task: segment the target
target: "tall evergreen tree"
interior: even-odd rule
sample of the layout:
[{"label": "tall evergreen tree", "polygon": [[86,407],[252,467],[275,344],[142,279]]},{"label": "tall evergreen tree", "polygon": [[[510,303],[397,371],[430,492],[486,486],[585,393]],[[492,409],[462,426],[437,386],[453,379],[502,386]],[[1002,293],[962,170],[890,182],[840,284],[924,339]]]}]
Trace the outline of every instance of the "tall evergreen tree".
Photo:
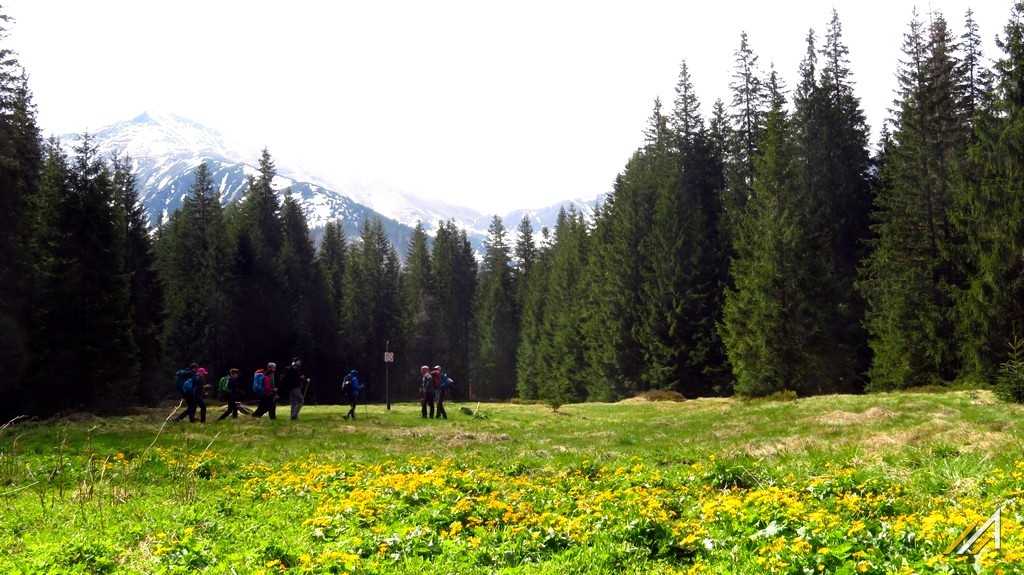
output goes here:
[{"label": "tall evergreen tree", "polygon": [[581,328],[585,307],[583,295],[586,289],[581,277],[585,272],[588,244],[587,226],[583,216],[573,207],[560,210],[554,233],[554,242],[551,248],[550,263],[547,280],[547,301],[544,306],[544,315],[540,333],[539,368],[535,376],[539,397],[556,408],[563,404],[589,399],[599,399],[610,396],[611,381],[595,382],[580,367],[585,361],[584,333]]},{"label": "tall evergreen tree", "polygon": [[279,265],[284,237],[280,200],[272,186],[277,170],[268,151],[264,149],[259,164],[258,176],[250,176],[241,202],[226,214],[235,242],[232,276],[240,287],[235,293],[231,307],[236,333],[242,336],[232,340],[229,352],[234,361],[251,365],[263,365],[269,361],[281,361],[290,351],[281,347],[288,339],[288,325],[283,319],[287,317],[288,306],[284,296],[283,279]]},{"label": "tall evergreen tree", "polygon": [[983,109],[990,108],[992,104],[991,100],[993,95],[992,72],[984,65],[985,59],[982,49],[982,40],[978,23],[974,20],[973,11],[968,9],[965,16],[965,31],[960,38],[962,57],[960,61],[959,77],[964,80],[963,99],[962,107],[972,127],[975,114]]},{"label": "tall evergreen tree", "polygon": [[458,342],[447,373],[463,375],[464,388],[468,397],[475,397],[476,382],[472,382],[473,362],[478,350],[478,342],[474,338],[473,325],[474,311],[473,306],[478,288],[478,265],[475,253],[465,229],[459,229],[457,236],[453,286],[456,302],[456,320],[459,330]]},{"label": "tall evergreen tree", "polygon": [[35,305],[33,365],[28,381],[30,387],[29,402],[34,402],[36,414],[68,409],[90,409],[107,410],[127,405],[133,400],[139,367],[138,352],[132,335],[128,277],[124,272],[124,213],[116,203],[111,171],[99,157],[91,138],[87,134],[81,141],[71,162],[65,159],[56,142],[50,143],[44,184],[54,201],[46,226],[52,235],[45,249],[41,290]]},{"label": "tall evergreen tree", "polygon": [[746,32],[742,32],[739,47],[734,54],[735,61],[732,79],[729,86],[732,95],[728,112],[729,124],[726,163],[727,184],[725,206],[731,222],[734,216],[738,216],[751,196],[751,187],[755,171],[755,162],[759,149],[758,145],[764,131],[769,96],[764,78],[758,64],[758,58],[751,47]]},{"label": "tall evergreen tree", "polygon": [[319,266],[327,288],[329,311],[328,315],[340,330],[341,316],[341,304],[345,293],[344,272],[348,246],[343,227],[340,221],[331,221],[326,224],[317,257],[317,262]]},{"label": "tall evergreen tree", "polygon": [[975,115],[976,141],[970,146],[969,154],[977,174],[977,183],[966,188],[957,201],[959,217],[956,226],[966,237],[965,261],[968,267],[968,286],[959,300],[961,354],[968,375],[987,377],[1006,359],[1007,345],[1018,337],[1024,325],[1024,266],[1019,255],[1024,251],[1024,159],[1020,151],[1024,148],[1024,2],[1018,0],[1012,8],[1010,18],[996,44],[1003,54],[994,64],[994,96],[991,109]]},{"label": "tall evergreen tree", "polygon": [[247,332],[229,332],[230,302],[247,291],[225,279],[232,273],[228,240],[226,236],[223,212],[208,166],[204,163],[197,168],[194,182],[180,209],[173,213],[161,229],[158,244],[159,268],[165,291],[166,311],[162,342],[170,363],[166,367],[168,371],[194,361],[203,363],[215,373],[224,368],[229,358],[239,363],[240,357],[231,353],[231,349],[244,349],[247,342],[239,341]]},{"label": "tall evergreen tree", "polygon": [[538,249],[534,237],[534,232],[529,215],[524,215],[517,229],[516,241],[513,256],[512,279],[514,296],[517,314],[521,314],[524,305],[529,279],[538,257]]},{"label": "tall evergreen tree", "polygon": [[386,376],[383,355],[401,331],[403,319],[400,280],[400,265],[397,252],[390,243],[380,217],[372,220],[367,219],[362,223],[359,241],[351,246],[349,259],[346,266],[348,296],[345,301],[345,314],[347,322],[351,327],[347,343],[353,354],[352,367],[359,370],[370,387],[370,397],[384,398]]},{"label": "tall evergreen tree", "polygon": [[[40,216],[47,210],[41,204],[39,182],[43,159],[42,142],[36,120],[36,112],[27,83],[27,77],[14,52],[4,46],[11,18],[0,10],[0,213],[4,214],[5,224],[0,230],[0,275],[4,278],[0,285],[0,373],[5,374],[0,384],[0,394],[12,399],[17,397],[13,390],[18,387],[28,362],[29,342],[25,335],[29,333],[36,267],[39,263],[36,241]],[[0,408],[0,419],[7,415],[17,408],[15,403],[9,410]]]},{"label": "tall evergreen tree", "polygon": [[434,297],[437,307],[437,320],[434,325],[435,343],[440,353],[437,363],[441,365],[457,379],[461,375],[459,387],[471,396],[474,392],[470,376],[472,312],[472,303],[475,296],[477,267],[474,255],[465,231],[457,229],[455,221],[440,222],[435,235],[431,260],[433,268]]},{"label": "tall evergreen tree", "polygon": [[954,178],[961,167],[968,136],[952,42],[942,16],[934,13],[928,30],[914,17],[904,41],[904,62],[899,74],[900,92],[891,145],[886,148],[886,158],[875,203],[874,248],[865,265],[861,285],[868,303],[867,326],[874,355],[869,373],[871,389],[888,389],[947,382],[955,378],[959,370],[954,336],[955,320],[951,291],[961,281],[952,256],[961,241],[950,220]]},{"label": "tall evergreen tree", "polygon": [[476,358],[477,387],[479,396],[504,399],[515,396],[516,375],[515,354],[518,338],[518,329],[510,247],[507,242],[507,233],[500,216],[493,216],[484,244],[485,251],[480,271],[475,309],[475,316],[477,325],[478,351]]},{"label": "tall evergreen tree", "polygon": [[283,240],[279,266],[284,299],[285,313],[281,320],[288,328],[282,351],[289,356],[305,356],[318,355],[317,334],[323,335],[326,329],[321,311],[327,302],[325,286],[316,263],[316,251],[305,216],[300,205],[290,196],[286,195],[282,205]]},{"label": "tall evergreen tree", "polygon": [[[823,391],[842,392],[863,389],[861,375],[868,366],[866,336],[861,326],[864,306],[855,286],[858,265],[865,252],[864,243],[869,233],[869,214],[871,202],[869,170],[870,160],[867,149],[868,130],[864,114],[854,93],[848,59],[848,49],[843,41],[841,23],[834,9],[823,47],[817,52],[813,30],[807,37],[807,54],[800,66],[800,81],[794,93],[794,127],[799,165],[799,186],[808,209],[807,232],[809,241],[815,242],[814,259],[808,262],[822,279],[821,289],[809,295],[815,297],[823,338],[830,343],[829,361],[832,383]],[[823,63],[818,67],[818,55]]]},{"label": "tall evergreen tree", "polygon": [[820,280],[808,264],[815,257],[807,232],[807,207],[800,192],[792,123],[777,105],[769,114],[765,136],[761,143],[752,197],[736,229],[735,252],[731,273],[735,287],[727,290],[721,331],[736,379],[735,390],[745,396],[761,396],[785,390],[814,394],[829,384],[830,367],[822,350],[821,328],[811,295],[820,288]]},{"label": "tall evergreen tree", "polygon": [[538,383],[546,376],[546,366],[550,363],[542,342],[543,331],[548,302],[548,284],[550,273],[550,234],[545,226],[541,231],[542,241],[537,250],[528,274],[524,276],[525,284],[522,289],[522,303],[520,321],[520,342],[517,348],[516,360],[517,390],[518,396],[523,399],[539,399]]},{"label": "tall evergreen tree", "polygon": [[344,301],[347,295],[345,280],[346,263],[348,258],[348,247],[341,221],[331,221],[326,224],[317,256],[317,264],[324,286],[326,302],[320,314],[328,332],[318,336],[317,342],[324,363],[323,368],[334,374],[343,373],[346,366],[351,364],[351,360],[345,357],[342,342],[347,340],[348,332],[344,318]]},{"label": "tall evergreen tree", "polygon": [[163,292],[157,269],[152,237],[144,206],[138,194],[136,179],[130,158],[113,157],[112,162],[114,190],[117,204],[124,213],[124,262],[123,271],[129,279],[129,305],[131,310],[133,338],[139,350],[139,379],[132,394],[145,405],[154,405],[163,390],[160,385],[165,379],[161,375],[164,365],[160,344],[163,308]]},{"label": "tall evergreen tree", "polygon": [[671,133],[665,134],[664,145],[649,148],[647,153],[656,155],[661,166],[653,177],[656,193],[652,230],[645,248],[650,261],[643,287],[646,313],[641,316],[640,339],[645,351],[645,385],[652,388],[677,390],[689,396],[707,395],[721,389],[727,375],[724,350],[715,325],[721,320],[722,295],[727,273],[727,262],[720,237],[721,160],[713,155],[711,142],[699,112],[699,105],[684,61],[681,67]]},{"label": "tall evergreen tree", "polygon": [[[404,366],[403,373],[418,373],[418,366],[428,363],[439,356],[440,349],[435,342],[437,316],[429,238],[422,223],[417,221],[410,238],[405,263],[403,284],[405,308],[405,327],[407,344],[403,359],[400,363]],[[409,381],[407,388],[408,396],[412,397],[418,382]]]},{"label": "tall evergreen tree", "polygon": [[582,373],[587,384],[587,395],[594,400],[612,400],[632,394],[644,388],[645,353],[640,326],[647,311],[643,299],[643,283],[649,271],[649,237],[653,226],[651,211],[665,178],[674,176],[674,166],[663,161],[669,145],[668,118],[662,113],[660,100],[656,100],[646,129],[644,146],[633,154],[624,171],[615,180],[611,194],[595,219],[592,242],[578,236],[575,212],[567,214],[567,222],[555,234],[556,247],[566,237],[579,244],[574,249],[581,250],[590,243],[585,251],[588,263],[584,272],[574,272],[585,287],[584,292],[586,314],[581,318],[585,349]]}]

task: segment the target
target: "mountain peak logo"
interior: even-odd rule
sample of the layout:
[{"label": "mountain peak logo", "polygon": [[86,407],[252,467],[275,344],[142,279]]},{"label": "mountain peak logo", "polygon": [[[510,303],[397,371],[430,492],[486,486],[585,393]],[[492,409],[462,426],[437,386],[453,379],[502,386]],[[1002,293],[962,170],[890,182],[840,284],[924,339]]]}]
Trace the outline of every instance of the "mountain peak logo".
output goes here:
[{"label": "mountain peak logo", "polygon": [[[948,555],[954,553],[958,555],[976,555],[988,544],[994,542],[994,549],[999,550],[1001,546],[1001,507],[983,523],[975,522],[970,525],[960,534],[956,540],[945,549],[944,554]],[[992,535],[986,533],[991,529]]]}]

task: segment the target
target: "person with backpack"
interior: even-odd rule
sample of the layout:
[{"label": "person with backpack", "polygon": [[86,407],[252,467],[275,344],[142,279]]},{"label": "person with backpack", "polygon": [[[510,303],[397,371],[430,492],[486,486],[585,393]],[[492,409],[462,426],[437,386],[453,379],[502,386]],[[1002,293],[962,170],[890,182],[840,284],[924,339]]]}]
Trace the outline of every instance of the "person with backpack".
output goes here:
[{"label": "person with backpack", "polygon": [[265,370],[258,370],[254,376],[253,385],[253,392],[259,399],[259,404],[256,410],[252,414],[253,417],[259,418],[268,413],[271,420],[276,419],[276,406],[277,390],[275,378],[276,364],[273,362],[269,362]]},{"label": "person with backpack", "polygon": [[447,419],[447,415],[443,405],[445,396],[453,382],[446,373],[441,371],[439,366],[434,366],[438,374],[438,385],[436,390],[435,399],[437,414],[437,418]]},{"label": "person with backpack", "polygon": [[[204,399],[204,379],[208,372],[203,367],[197,367],[192,377],[186,380],[182,384],[182,395],[186,402],[187,406],[185,410],[176,418],[176,421],[181,421],[187,416],[190,422],[194,422],[197,408],[200,410],[200,422],[205,423],[206,417],[206,405]],[[191,372],[192,366],[189,367]]]},{"label": "person with backpack", "polygon": [[191,410],[194,419],[194,394],[192,393],[191,382],[192,378],[196,375],[196,371],[199,367],[197,363],[192,363],[186,368],[179,369],[175,374],[175,389],[182,399],[186,404],[186,409],[174,421],[181,421]]},{"label": "person with backpack", "polygon": [[229,371],[229,375],[221,379],[218,386],[218,391],[225,398],[227,405],[225,410],[217,420],[222,420],[231,415],[232,418],[237,418],[239,411],[239,403],[243,396],[242,389],[240,385],[240,373],[237,368],[233,368]]},{"label": "person with backpack", "polygon": [[281,390],[289,396],[291,411],[291,419],[294,420],[298,419],[299,412],[304,402],[302,387],[306,379],[301,369],[301,360],[297,357],[292,360],[292,364],[285,368],[282,374],[281,385]]},{"label": "person with backpack", "polygon": [[359,395],[363,388],[358,378],[358,371],[352,370],[344,378],[342,384],[342,393],[347,396],[350,405],[350,409],[344,417],[347,421],[350,417],[354,421],[356,413],[356,407]]},{"label": "person with backpack", "polygon": [[[422,418],[434,418],[435,407],[434,404],[434,392],[433,379],[428,366],[425,365],[420,367],[421,377],[420,389],[421,397],[421,414]],[[428,414],[428,406],[429,408],[429,417]]]}]

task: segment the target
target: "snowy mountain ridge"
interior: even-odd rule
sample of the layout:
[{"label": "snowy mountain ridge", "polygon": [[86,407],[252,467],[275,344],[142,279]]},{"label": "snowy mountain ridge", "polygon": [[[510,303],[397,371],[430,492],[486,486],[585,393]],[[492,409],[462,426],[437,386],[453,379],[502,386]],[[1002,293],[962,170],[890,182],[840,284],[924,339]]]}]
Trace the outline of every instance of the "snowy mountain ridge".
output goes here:
[{"label": "snowy mountain ridge", "polygon": [[[140,196],[153,225],[179,207],[195,180],[195,171],[201,163],[206,163],[224,204],[239,200],[247,186],[248,177],[257,175],[262,150],[231,140],[215,130],[173,113],[145,112],[130,120],[116,123],[87,135],[103,157],[129,157],[136,172]],[[468,208],[416,196],[383,181],[363,182],[355,180],[333,185],[272,154],[277,174],[271,186],[283,193],[285,189],[302,207],[315,238],[329,221],[342,220],[347,238],[357,238],[362,220],[380,215],[395,248],[404,253],[413,227],[419,222],[432,234],[439,222],[453,220],[464,229],[476,248],[480,249],[492,217]],[[544,226],[553,227],[560,206],[572,204],[590,218],[597,200],[568,200],[559,204],[537,210],[517,210],[502,217],[506,227],[512,233],[524,215],[529,215],[537,233]],[[59,138],[70,154],[84,136],[70,133]]]}]

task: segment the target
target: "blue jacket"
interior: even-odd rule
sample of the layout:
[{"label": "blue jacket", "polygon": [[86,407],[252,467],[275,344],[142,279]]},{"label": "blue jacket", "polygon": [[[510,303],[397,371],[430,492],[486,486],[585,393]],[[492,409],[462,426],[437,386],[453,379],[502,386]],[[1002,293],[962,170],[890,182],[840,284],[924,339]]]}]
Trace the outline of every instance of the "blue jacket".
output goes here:
[{"label": "blue jacket", "polygon": [[348,373],[347,378],[351,381],[351,385],[347,395],[354,397],[358,397],[362,388],[361,384],[357,375],[355,371]]}]

